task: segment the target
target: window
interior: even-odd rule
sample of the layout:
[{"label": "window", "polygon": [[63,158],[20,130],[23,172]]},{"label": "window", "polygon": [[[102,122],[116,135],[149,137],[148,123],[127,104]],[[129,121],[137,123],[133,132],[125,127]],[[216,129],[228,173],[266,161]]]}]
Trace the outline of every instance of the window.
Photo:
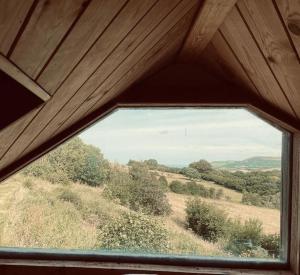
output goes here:
[{"label": "window", "polygon": [[288,263],[289,190],[288,165],[288,153],[289,133],[274,127],[242,108],[121,108],[33,163],[0,185],[1,198],[0,205],[0,244],[3,251],[17,251],[20,247],[30,252],[69,256],[112,257],[117,255],[122,258],[149,261],[159,263],[162,259],[170,263],[175,260],[185,264],[212,263],[232,264],[238,262],[265,266],[271,263],[279,266]]}]

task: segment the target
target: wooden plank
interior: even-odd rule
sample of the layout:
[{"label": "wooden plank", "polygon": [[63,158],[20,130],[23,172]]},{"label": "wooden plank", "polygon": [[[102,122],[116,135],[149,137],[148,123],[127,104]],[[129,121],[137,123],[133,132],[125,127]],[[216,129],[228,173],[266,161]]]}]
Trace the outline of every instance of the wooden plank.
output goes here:
[{"label": "wooden plank", "polygon": [[241,87],[244,87],[249,90],[261,97],[259,92],[249,78],[241,64],[239,62],[219,31],[218,30],[208,45],[203,51],[197,63],[198,63],[205,67],[210,71],[222,78]]},{"label": "wooden plank", "polygon": [[5,55],[9,52],[10,48],[14,41],[25,19],[28,12],[34,1],[35,0],[28,0],[24,1],[16,0],[0,0],[0,52]]},{"label": "wooden plank", "polygon": [[257,46],[236,7],[235,6],[220,28],[220,31],[233,51],[234,51],[240,62],[246,70],[249,77],[265,99],[284,111],[293,116],[297,116],[291,106],[277,82],[273,74],[265,60],[260,50]]},{"label": "wooden plank", "polygon": [[13,142],[22,132],[24,130],[26,126],[38,112],[41,108],[40,106],[39,108],[28,113],[7,127],[3,129],[1,129],[0,134],[0,156],[3,156],[8,149],[9,149]]},{"label": "wooden plank", "polygon": [[88,51],[93,44],[103,32],[126,2],[125,0],[94,0],[89,5],[85,11],[57,51],[43,71],[37,79],[37,82],[52,94],[56,91],[59,86],[70,72]]},{"label": "wooden plank", "polygon": [[28,260],[20,259],[16,260],[6,259],[2,259],[0,263],[4,270],[0,273],[4,275],[17,274],[15,275],[24,274],[34,275],[41,274],[50,275],[54,274],[71,275],[88,275],[109,274],[113,275],[130,274],[159,274],[164,275],[187,274],[218,275],[234,274],[235,275],[294,275],[290,270],[269,270],[237,268],[227,268],[192,266],[161,265],[132,263],[125,263],[82,261],[60,261],[38,260]]},{"label": "wooden plank", "polygon": [[14,79],[44,101],[46,101],[50,99],[50,95],[45,91],[35,82],[25,74],[18,68],[5,57],[0,54],[0,70],[4,71],[5,73]]},{"label": "wooden plank", "polygon": [[[159,1],[153,8],[143,19],[140,23],[122,42],[109,57],[97,70],[85,85],[82,86],[76,94],[59,112],[36,139],[31,147],[41,143],[48,137],[52,135],[55,130],[62,125],[67,118],[79,108],[85,108],[85,102],[95,91],[100,85],[104,85],[104,82],[111,80],[115,81],[119,79],[124,72],[119,70],[115,73],[115,69],[124,61],[127,65],[122,67],[126,69],[131,63],[137,60],[162,37],[163,37],[166,32],[172,28],[175,24],[192,6],[196,4],[196,1],[182,2],[171,0]],[[98,91],[102,93],[103,89]],[[156,21],[152,19],[156,17]]]},{"label": "wooden plank", "polygon": [[179,62],[193,62],[201,53],[205,48],[216,32],[228,14],[232,10],[237,0],[206,0],[203,4],[188,36],[184,43],[182,50],[179,56]]},{"label": "wooden plank", "polygon": [[[153,47],[144,57],[124,74],[122,78],[111,86],[107,86],[107,82],[104,87],[98,87],[99,91],[103,90],[108,92],[104,93],[96,93],[90,97],[88,101],[84,102],[85,106],[78,108],[76,112],[63,124],[59,131],[65,130],[81,118],[91,113],[119,94],[126,89],[135,81],[139,78],[147,71],[151,69],[151,66],[155,66],[157,62],[166,55],[167,52],[169,56],[175,55],[176,51],[183,41],[185,35],[184,30],[188,27],[192,20],[193,14],[196,10],[194,7],[177,25],[170,30],[168,34]],[[125,68],[120,67],[123,71]]]},{"label": "wooden plank", "polygon": [[297,56],[289,42],[288,37],[272,2],[271,1],[251,0],[241,0],[237,5],[243,17],[247,23],[268,64],[275,76],[298,117],[300,116],[300,66]]},{"label": "wooden plank", "polygon": [[300,2],[297,0],[275,0],[275,4],[277,4],[276,8],[277,7],[280,13],[284,23],[292,41],[292,43],[298,55],[298,60],[300,60]]},{"label": "wooden plank", "polygon": [[[190,23],[196,9],[195,7],[174,26],[169,32],[150,49],[148,51],[139,61],[130,68],[127,66],[125,66],[127,72],[125,73],[123,78],[119,79],[112,88],[109,93],[93,98],[85,103],[87,108],[78,108],[79,112],[74,113],[74,115],[59,129],[62,130],[67,129],[69,125],[73,124],[74,120],[77,121],[83,118],[86,114],[89,107],[94,110],[99,108],[99,103],[101,106],[112,98],[116,96],[127,88],[140,77],[150,70],[155,67],[157,69],[165,64],[171,60],[175,55],[183,41],[185,34],[183,30],[187,28]],[[25,155],[29,152],[29,148],[22,154]],[[101,100],[101,103],[98,101]]]},{"label": "wooden plank", "polygon": [[73,71],[63,84],[34,119],[26,128],[7,153],[2,158],[0,162],[0,168],[16,159],[19,155],[31,142],[35,137],[49,122],[55,115],[70,99],[74,94],[85,82],[118,44],[124,39],[129,31],[136,26],[136,25],[156,2],[155,0],[147,0],[143,1],[135,0],[131,0],[125,7],[118,16],[106,30],[89,51],[85,57]]},{"label": "wooden plank", "polygon": [[85,0],[63,0],[65,1],[57,0],[40,0],[38,3],[27,25],[10,57],[12,61],[16,63],[23,71],[31,77],[35,78],[46,63],[69,29],[74,21],[85,8]]}]

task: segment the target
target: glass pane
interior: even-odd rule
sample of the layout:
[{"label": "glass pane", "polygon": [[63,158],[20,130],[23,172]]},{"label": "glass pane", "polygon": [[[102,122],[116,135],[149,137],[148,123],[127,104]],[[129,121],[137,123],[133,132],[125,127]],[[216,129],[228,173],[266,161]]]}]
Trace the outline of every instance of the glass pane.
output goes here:
[{"label": "glass pane", "polygon": [[242,260],[256,258],[263,261],[282,261],[287,253],[281,249],[285,237],[281,237],[281,161],[283,132],[265,122],[244,109],[214,108],[133,108],[125,109],[121,108],[72,139],[33,163],[0,185],[0,243],[1,247],[64,249],[82,249],[101,253],[112,252],[123,254],[130,253],[158,255],[171,255],[221,258]]}]

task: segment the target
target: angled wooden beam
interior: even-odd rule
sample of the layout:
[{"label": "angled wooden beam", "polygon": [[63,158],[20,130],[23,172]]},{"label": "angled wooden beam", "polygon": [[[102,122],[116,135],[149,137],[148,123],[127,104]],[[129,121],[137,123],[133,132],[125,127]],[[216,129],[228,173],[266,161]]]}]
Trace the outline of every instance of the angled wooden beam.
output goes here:
[{"label": "angled wooden beam", "polygon": [[212,38],[224,20],[235,4],[237,0],[205,0],[200,8],[200,10],[187,38],[179,55],[178,60],[180,62],[191,62],[197,58]]}]

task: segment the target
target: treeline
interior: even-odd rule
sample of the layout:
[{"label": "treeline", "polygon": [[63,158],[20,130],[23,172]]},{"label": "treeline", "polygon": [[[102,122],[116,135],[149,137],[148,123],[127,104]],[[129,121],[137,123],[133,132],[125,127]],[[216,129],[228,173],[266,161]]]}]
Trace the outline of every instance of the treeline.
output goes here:
[{"label": "treeline", "polygon": [[276,170],[270,171],[258,171],[244,172],[240,171],[232,172],[224,170],[213,169],[210,163],[205,160],[201,160],[196,162],[191,163],[188,167],[181,168],[166,168],[164,165],[162,170],[160,165],[153,159],[143,161],[148,167],[150,169],[166,172],[177,171],[174,173],[179,173],[192,180],[202,180],[211,181],[224,187],[243,193],[242,203],[272,208],[280,208],[280,188],[281,178],[280,171]]},{"label": "treeline", "polygon": [[220,199],[225,196],[224,195],[223,189],[219,188],[219,189],[212,188],[214,187],[207,188],[201,184],[191,181],[192,182],[183,183],[179,181],[172,181],[169,186],[170,190],[175,193],[189,195],[202,196],[200,197],[215,199]]}]

